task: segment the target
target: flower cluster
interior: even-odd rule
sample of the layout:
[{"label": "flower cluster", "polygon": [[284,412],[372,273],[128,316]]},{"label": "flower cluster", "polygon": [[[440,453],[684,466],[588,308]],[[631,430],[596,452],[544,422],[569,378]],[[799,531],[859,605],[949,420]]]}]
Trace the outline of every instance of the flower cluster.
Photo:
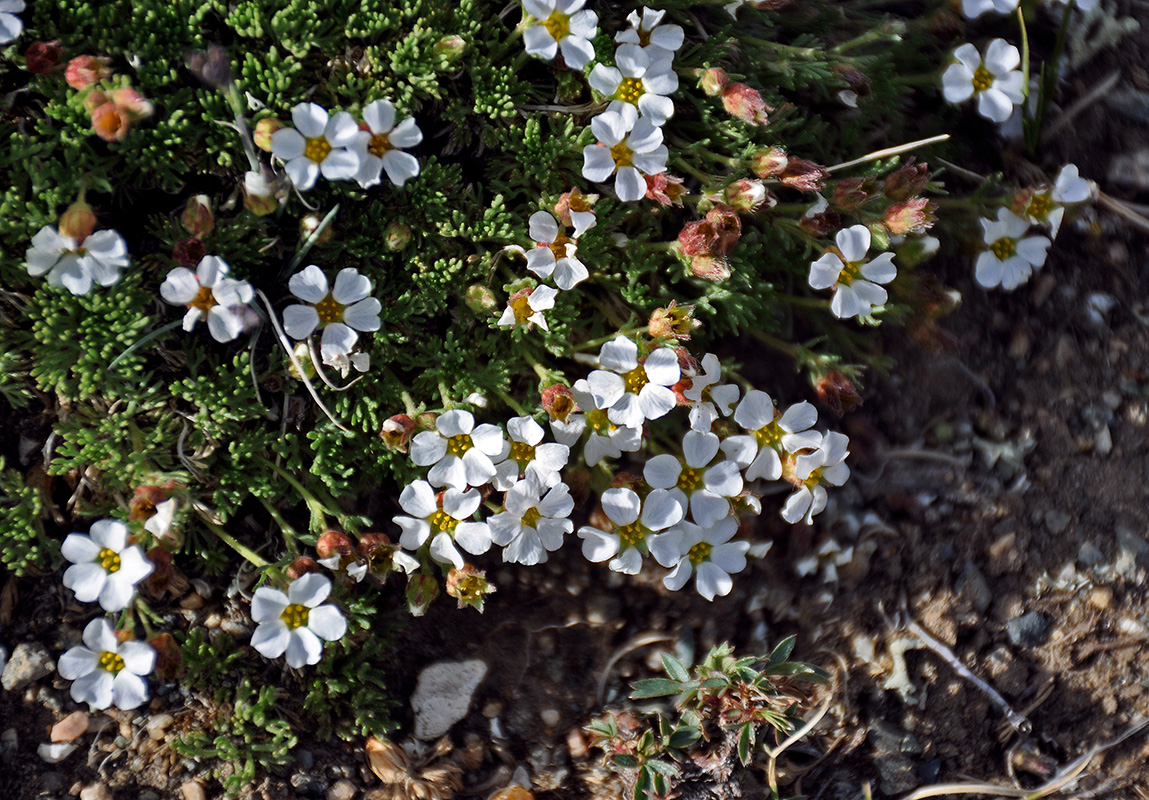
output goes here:
[{"label": "flower cluster", "polygon": [[238,337],[245,328],[248,305],[254,297],[254,291],[249,282],[226,277],[231,268],[221,257],[208,255],[199,260],[195,273],[185,267],[177,267],[171,270],[160,287],[160,296],[169,304],[186,306],[187,310],[183,320],[183,329],[190,332],[201,318],[206,318],[209,333],[217,342],[228,342]]}]

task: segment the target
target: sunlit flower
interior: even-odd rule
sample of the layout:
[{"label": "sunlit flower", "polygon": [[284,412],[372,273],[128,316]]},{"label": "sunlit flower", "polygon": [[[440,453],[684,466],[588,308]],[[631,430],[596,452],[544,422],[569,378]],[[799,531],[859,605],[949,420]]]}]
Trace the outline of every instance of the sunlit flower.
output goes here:
[{"label": "sunlit flower", "polygon": [[636,9],[626,17],[630,27],[616,35],[615,40],[621,44],[634,44],[642,46],[652,63],[661,60],[671,60],[684,41],[684,32],[681,26],[673,24],[660,24],[667,11],[643,7],[641,13]]},{"label": "sunlit flower", "polygon": [[438,493],[427,481],[416,480],[404,488],[399,497],[400,506],[410,516],[397,516],[392,519],[403,531],[400,540],[401,547],[414,552],[430,541],[428,551],[432,559],[440,563],[449,563],[461,569],[465,562],[456,545],[472,555],[481,555],[489,549],[493,539],[487,522],[476,522],[471,519],[481,503],[481,494],[474,487],[463,491],[451,487]]},{"label": "sunlit flower", "polygon": [[122,710],[136,709],[148,699],[149,691],[145,677],[153,671],[156,661],[156,651],[146,643],[132,640],[121,643],[107,618],[92,619],[86,626],[82,635],[83,646],[72,647],[60,657],[57,667],[60,676],[73,682],[70,691],[72,699],[81,703],[88,703],[92,709],[101,710],[114,706]]},{"label": "sunlit flower", "polygon": [[555,419],[551,421],[551,427],[557,441],[573,447],[585,432],[588,436],[583,451],[584,460],[588,466],[595,466],[604,458],[619,458],[622,452],[636,452],[641,445],[641,428],[618,425],[609,419],[610,397],[596,396],[585,379],[579,379],[571,388],[571,393],[582,412],[569,414],[566,420]]},{"label": "sunlit flower", "polygon": [[1023,237],[1031,225],[1028,221],[1017,216],[1008,209],[1002,207],[998,212],[997,220],[980,219],[984,234],[983,239],[988,248],[978,255],[975,265],[975,278],[980,285],[986,288],[1000,287],[1007,290],[1012,290],[1028,281],[1033,271],[1040,268],[1044,263],[1051,241],[1044,236]]},{"label": "sunlit flower", "polygon": [[[529,234],[537,248],[527,251],[527,269],[542,278],[553,277],[557,286],[564,291],[569,290],[588,277],[588,271],[584,264],[577,258],[577,238],[569,238],[551,213],[541,210],[532,214],[529,220]],[[593,213],[589,224],[594,225]]]},{"label": "sunlit flower", "polygon": [[30,275],[38,277],[46,273],[49,285],[66,289],[75,295],[86,295],[94,285],[109,286],[120,280],[121,271],[129,265],[126,243],[121,235],[113,230],[96,231],[79,240],[59,232],[54,226],[44,226],[31,240],[32,247],[26,253],[25,267]]},{"label": "sunlit flower", "polygon": [[135,595],[135,586],[153,571],[153,566],[139,545],[128,545],[129,529],[124,522],[113,519],[102,519],[92,524],[89,535],[72,533],[67,536],[61,548],[61,554],[73,564],[64,572],[63,585],[74,591],[77,599],[83,602],[98,602],[105,611],[116,612],[128,607]]},{"label": "sunlit flower", "polygon": [[362,117],[368,130],[360,134],[353,147],[362,162],[356,178],[362,187],[367,188],[380,183],[381,173],[385,171],[390,181],[397,186],[401,186],[409,179],[417,176],[421,169],[417,159],[402,149],[413,147],[422,141],[423,135],[412,117],[408,117],[395,124],[395,108],[389,100],[381,99],[372,102],[362,109]]},{"label": "sunlit flower", "polygon": [[461,490],[469,486],[481,486],[496,477],[495,459],[500,461],[506,456],[509,447],[503,437],[502,431],[495,425],[487,424],[475,425],[473,416],[469,412],[457,409],[441,413],[435,420],[436,429],[417,433],[411,443],[411,458],[418,466],[431,466],[427,478],[433,486],[446,486]]},{"label": "sunlit flower", "polygon": [[865,260],[871,244],[871,233],[865,225],[856,225],[838,232],[835,239],[837,250],[828,252],[812,263],[808,284],[815,289],[834,289],[834,296],[831,302],[831,311],[838,318],[869,316],[874,306],[884,304],[888,296],[886,290],[877,284],[889,283],[896,275],[892,252],[882,253],[870,262]]},{"label": "sunlit flower", "polygon": [[563,225],[573,228],[576,241],[585,232],[596,225],[596,218],[593,207],[599,198],[597,194],[584,194],[575,186],[568,192],[563,193],[554,207],[555,214]]},{"label": "sunlit flower", "polygon": [[1024,215],[1031,223],[1049,226],[1050,238],[1056,238],[1064,215],[1065,206],[1080,203],[1090,199],[1093,193],[1093,187],[1089,181],[1080,177],[1077,166],[1069,163],[1061,169],[1052,188],[1047,187],[1031,193],[1024,209]]},{"label": "sunlit flower", "polygon": [[621,335],[602,346],[598,357],[603,369],[591,371],[586,380],[596,399],[596,406],[609,409],[608,415],[611,422],[628,427],[641,427],[644,421],[661,418],[677,405],[677,398],[670,388],[679,381],[681,374],[677,355],[671,347],[658,348],[640,362],[637,343]]},{"label": "sunlit flower", "polygon": [[665,172],[668,150],[664,144],[662,130],[647,118],[640,118],[635,121],[616,111],[608,111],[593,118],[590,124],[598,143],[587,146],[583,152],[584,157],[583,176],[589,181],[604,182],[616,171],[615,190],[618,199],[624,202],[632,202],[642,199],[648,190],[644,176]]},{"label": "sunlit flower", "polygon": [[691,378],[690,386],[682,391],[683,396],[691,405],[689,416],[692,429],[702,431],[709,431],[714,421],[720,416],[729,416],[734,403],[738,401],[740,390],[738,386],[733,384],[717,384],[722,376],[721,363],[716,355],[709,353],[703,356],[700,367],[702,371]]},{"label": "sunlit flower", "polygon": [[288,666],[295,668],[318,663],[322,655],[323,641],[336,641],[346,634],[347,622],[341,611],[333,604],[325,603],[332,589],[331,581],[324,575],[313,572],[299,577],[289,585],[287,593],[268,586],[257,588],[252,599],[251,616],[258,625],[251,638],[251,646],[266,658],[277,658],[285,653]]},{"label": "sunlit flower", "polygon": [[813,405],[804,401],[791,406],[784,414],[776,408],[772,399],[767,393],[757,390],[750,390],[739,404],[734,413],[734,420],[749,434],[726,437],[722,443],[722,448],[729,458],[745,468],[745,480],[750,481],[758,479],[777,480],[783,475],[781,455],[817,447],[822,441],[821,433],[810,429],[817,421],[817,412]]},{"label": "sunlit flower", "polygon": [[171,270],[160,287],[160,295],[166,302],[187,307],[183,322],[183,329],[190,332],[200,319],[206,317],[209,332],[217,342],[226,342],[235,339],[244,330],[243,306],[253,300],[254,290],[247,281],[226,278],[230,266],[218,256],[203,256],[194,273],[185,267],[177,267]]},{"label": "sunlit flower", "polygon": [[14,40],[20,35],[23,29],[23,22],[16,14],[25,10],[25,0],[0,0],[0,45]]},{"label": "sunlit flower", "polygon": [[624,44],[617,48],[614,67],[596,64],[587,79],[592,87],[610,101],[609,110],[620,113],[632,126],[640,114],[657,126],[664,124],[674,113],[674,103],[668,96],[678,89],[678,79],[668,59],[653,60],[638,44]]},{"label": "sunlit flower", "polygon": [[668,533],[678,537],[677,548],[681,554],[673,569],[663,580],[664,587],[672,591],[681,590],[693,573],[696,588],[700,595],[711,601],[717,596],[725,596],[730,592],[733,582],[730,575],[741,571],[746,567],[746,555],[751,543],[744,541],[729,541],[737,533],[738,523],[736,517],[725,517],[709,528],[687,522],[680,523]]},{"label": "sunlit flower", "polygon": [[729,498],[740,494],[744,485],[738,464],[727,459],[711,466],[720,448],[720,438],[713,433],[691,430],[686,433],[682,443],[683,455],[681,459],[670,453],[656,455],[647,461],[643,473],[645,481],[654,488],[669,490],[671,497],[682,507],[684,514],[688,508],[694,522],[708,528],[732,513]]},{"label": "sunlit flower", "polygon": [[614,571],[626,574],[639,574],[644,556],[649,553],[665,566],[678,558],[676,542],[664,537],[650,536],[678,523],[682,518],[682,508],[665,489],[654,489],[642,500],[636,492],[627,488],[612,488],[603,492],[601,499],[603,511],[612,524],[612,531],[604,531],[588,525],[580,528],[578,534],[583,540],[582,550],[585,557],[592,562],[601,562],[610,559],[609,566]]},{"label": "sunlit flower", "polygon": [[314,103],[300,103],[291,111],[295,128],[282,128],[271,134],[271,153],[284,162],[286,171],[295,187],[300,191],[306,191],[313,187],[320,173],[329,180],[350,180],[357,177],[361,166],[359,155],[351,149],[360,139],[360,127],[349,113],[340,111],[330,117],[326,110]]},{"label": "sunlit flower", "polygon": [[989,120],[1000,123],[1008,119],[1015,106],[1024,102],[1024,77],[1018,69],[1020,62],[1020,54],[1017,48],[1002,39],[995,39],[988,45],[984,61],[974,45],[968,43],[960,46],[953,54],[954,61],[942,75],[943,95],[948,102],[956,104],[964,102],[974,95],[978,97],[978,113]]},{"label": "sunlit flower", "polygon": [[591,41],[597,34],[597,14],[593,11],[582,9],[587,0],[523,0],[523,6],[531,21],[522,33],[527,53],[546,61],[552,60],[560,51],[567,66],[573,69],[581,69],[595,59],[595,50]]},{"label": "sunlit flower", "polygon": [[530,477],[516,483],[507,490],[503,501],[504,511],[489,518],[488,522],[494,543],[505,548],[503,552],[503,562],[514,562],[529,566],[546,562],[549,553],[562,547],[565,535],[573,531],[573,523],[568,519],[575,505],[566,484],[558,483],[547,489],[534,478]]},{"label": "sunlit flower", "polygon": [[507,423],[507,433],[510,449],[505,460],[496,465],[495,489],[506,492],[522,477],[534,480],[542,491],[560,482],[560,471],[568,462],[570,450],[568,445],[560,443],[543,443],[544,429],[530,416],[520,416],[509,419]]},{"label": "sunlit flower", "polygon": [[989,11],[1004,15],[1015,13],[1019,0],[962,0],[962,13],[966,18],[973,19]]},{"label": "sunlit flower", "polygon": [[296,340],[306,339],[318,328],[323,328],[320,351],[323,359],[340,354],[349,355],[358,338],[358,331],[366,332],[378,330],[380,326],[379,314],[382,306],[379,300],[369,296],[372,290],[371,281],[354,268],[344,268],[337,273],[333,289],[329,287],[327,277],[317,265],[311,265],[291,277],[287,285],[294,296],[308,303],[289,306],[283,311],[284,331]]},{"label": "sunlit flower", "polygon": [[501,327],[513,327],[524,324],[528,329],[533,325],[537,325],[544,330],[550,330],[543,312],[554,307],[558,290],[552,287],[542,285],[532,288],[522,289],[511,296],[497,324]]},{"label": "sunlit flower", "polygon": [[805,518],[806,524],[811,524],[814,516],[824,510],[828,499],[823,483],[840,486],[848,479],[850,471],[844,460],[849,454],[847,449],[849,442],[848,436],[835,432],[827,432],[816,450],[798,455],[795,459],[793,481],[799,488],[787,498],[781,516],[788,522],[793,524]]}]

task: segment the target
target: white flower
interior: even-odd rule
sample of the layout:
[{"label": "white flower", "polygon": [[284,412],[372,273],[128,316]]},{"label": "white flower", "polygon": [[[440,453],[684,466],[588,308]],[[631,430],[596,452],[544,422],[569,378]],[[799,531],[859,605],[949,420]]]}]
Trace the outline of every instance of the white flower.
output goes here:
[{"label": "white flower", "polygon": [[645,420],[654,420],[662,417],[677,405],[677,397],[671,387],[680,380],[681,374],[677,355],[672,348],[658,348],[640,362],[637,343],[621,335],[601,347],[599,359],[603,369],[593,371],[588,375],[587,384],[595,399],[595,407],[609,409],[608,415],[611,422],[622,426],[640,428]]},{"label": "white flower", "polygon": [[508,419],[507,430],[510,449],[505,460],[496,465],[495,489],[506,492],[514,485],[520,476],[537,481],[540,491],[560,483],[560,470],[568,463],[570,450],[568,445],[560,443],[542,443],[545,430],[530,416],[521,416]]},{"label": "white flower", "polygon": [[470,521],[481,502],[479,490],[472,488],[462,491],[450,487],[439,495],[427,481],[417,480],[405,487],[399,498],[400,507],[411,516],[397,516],[392,519],[403,531],[400,540],[401,546],[412,551],[417,550],[430,540],[429,554],[437,562],[451,564],[461,569],[465,562],[455,545],[474,555],[481,555],[489,549],[492,541],[491,531],[487,523]]},{"label": "white flower", "polygon": [[61,548],[62,556],[74,564],[64,572],[63,585],[74,591],[77,599],[83,602],[98,602],[105,611],[114,612],[128,608],[135,594],[135,586],[152,572],[153,566],[139,545],[128,545],[129,529],[124,522],[113,519],[102,519],[92,524],[89,535],[72,533],[67,536]]},{"label": "white flower", "polygon": [[162,541],[171,539],[171,531],[178,504],[176,498],[171,498],[155,505],[154,513],[144,523],[144,528],[158,540]]},{"label": "white flower", "polygon": [[565,422],[555,420],[550,423],[557,442],[572,446],[579,440],[584,432],[590,431],[582,453],[587,466],[595,466],[604,458],[618,458],[622,452],[636,452],[641,445],[641,428],[617,425],[609,419],[610,403],[605,402],[608,398],[596,396],[586,380],[580,378],[570,389],[582,413],[571,414]]},{"label": "white flower", "polygon": [[655,10],[645,6],[640,14],[638,10],[632,11],[627,17],[630,27],[626,30],[616,34],[615,41],[621,44],[636,44],[642,46],[652,63],[661,60],[669,61],[684,42],[684,32],[681,26],[673,24],[661,24],[666,10]]},{"label": "white flower", "polygon": [[436,430],[419,432],[412,440],[410,451],[412,460],[419,466],[432,466],[427,477],[433,486],[446,486],[461,490],[469,486],[481,486],[496,477],[495,459],[502,461],[509,450],[499,427],[489,424],[475,426],[473,416],[465,410],[450,410],[436,417]]},{"label": "white flower", "polygon": [[715,420],[720,416],[728,416],[731,412],[731,406],[738,401],[740,390],[737,385],[729,384],[717,385],[722,376],[721,363],[716,355],[709,353],[703,357],[701,364],[702,373],[691,377],[690,386],[682,392],[684,398],[691,404],[689,418],[692,429],[707,432]]},{"label": "white flower", "polygon": [[[551,213],[547,211],[537,211],[529,218],[529,232],[531,239],[536,242],[536,248],[527,252],[527,269],[540,277],[545,279],[553,274],[556,285],[563,290],[569,290],[588,277],[588,271],[584,264],[576,257],[577,239],[568,238],[562,228]],[[594,225],[593,214],[589,224]]]},{"label": "white flower", "polygon": [[582,526],[577,533],[583,540],[582,552],[587,559],[598,563],[610,559],[609,569],[625,574],[638,574],[641,568],[643,556],[649,552],[665,566],[677,559],[678,553],[673,538],[650,536],[682,521],[682,508],[665,489],[653,489],[643,502],[633,490],[625,488],[613,488],[603,492],[601,500],[604,512],[613,524],[613,530],[608,532],[589,526]]},{"label": "white flower", "polygon": [[532,23],[522,32],[527,53],[546,61],[553,60],[560,51],[567,66],[573,69],[581,69],[595,59],[595,50],[591,41],[597,34],[597,13],[582,9],[587,0],[523,0],[523,6]]},{"label": "white flower", "polygon": [[681,523],[669,532],[678,536],[678,547],[681,555],[671,572],[663,580],[664,587],[674,592],[682,588],[693,573],[696,588],[700,595],[711,601],[717,596],[726,596],[734,585],[729,575],[742,571],[746,565],[746,555],[751,543],[744,541],[730,542],[738,529],[737,518],[727,516],[709,528],[686,522]]},{"label": "white flower", "polygon": [[60,657],[57,668],[61,677],[74,681],[69,692],[76,702],[88,703],[92,709],[102,710],[114,705],[117,709],[128,710],[137,708],[148,699],[149,691],[145,677],[153,671],[156,659],[156,651],[146,643],[132,640],[121,643],[107,618],[96,618],[89,622],[82,635],[83,646],[72,647]]},{"label": "white flower", "polygon": [[295,580],[289,585],[287,593],[267,586],[257,588],[252,599],[251,615],[257,626],[250,640],[250,645],[266,658],[277,658],[285,653],[288,666],[295,668],[318,663],[322,654],[323,645],[321,640],[335,641],[343,637],[347,630],[347,623],[342,613],[335,605],[324,603],[332,589],[331,581],[325,576],[318,573],[308,573]]},{"label": "white flower", "polygon": [[1019,0],[962,0],[962,14],[969,19],[974,19],[986,12],[991,11],[998,14],[1011,14],[1016,11]]},{"label": "white flower", "polygon": [[825,583],[835,583],[838,579],[837,567],[849,564],[853,558],[853,547],[842,548],[836,541],[831,539],[823,543],[815,553],[794,563],[795,571],[801,576],[807,576],[815,573],[821,568],[823,572],[823,579]]},{"label": "white flower", "polygon": [[693,521],[704,527],[710,527],[731,514],[730,498],[742,492],[743,482],[738,463],[727,460],[710,467],[719,450],[720,438],[713,433],[690,430],[683,437],[683,459],[669,453],[657,455],[646,462],[643,474],[647,483],[654,488],[669,490],[671,496],[682,508],[684,513],[689,508]]},{"label": "white flower", "polygon": [[542,285],[531,289],[523,289],[511,296],[497,324],[501,327],[514,327],[520,325],[537,325],[544,330],[550,330],[543,312],[554,307],[558,290],[552,287]]},{"label": "white flower", "polygon": [[329,352],[322,356],[323,364],[337,370],[342,377],[346,378],[352,369],[362,373],[367,371],[370,367],[370,355],[362,352],[347,353]]},{"label": "white flower", "polygon": [[821,434],[810,429],[817,421],[817,412],[813,405],[804,401],[793,405],[782,414],[777,410],[772,399],[767,393],[751,389],[739,404],[734,413],[734,421],[750,434],[731,436],[722,441],[722,448],[729,458],[745,469],[745,480],[750,481],[758,479],[777,480],[782,476],[781,454],[818,447],[822,440]]},{"label": "white flower", "polygon": [[503,562],[513,562],[529,566],[546,562],[549,553],[562,547],[564,536],[573,530],[573,524],[568,518],[575,505],[569,494],[569,487],[561,482],[548,489],[531,477],[516,483],[508,489],[504,498],[504,511],[489,518],[489,525],[493,542],[503,548]]},{"label": "white flower", "polygon": [[809,284],[814,289],[835,288],[830,310],[839,318],[870,315],[874,306],[884,304],[888,296],[886,290],[877,284],[889,283],[896,275],[892,252],[883,253],[871,261],[865,261],[871,242],[871,233],[865,225],[856,225],[839,231],[836,236],[837,252],[829,251],[811,264]]},{"label": "white flower", "polygon": [[1007,290],[1013,290],[1028,280],[1034,270],[1040,268],[1044,263],[1051,241],[1043,236],[1022,237],[1030,227],[1029,222],[1013,214],[1009,209],[1001,208],[996,221],[987,219],[980,220],[984,233],[984,241],[989,248],[978,255],[975,266],[975,278],[980,285],[986,288],[1000,287]]},{"label": "white flower", "polygon": [[371,281],[354,268],[343,268],[336,276],[334,287],[330,290],[325,273],[317,265],[310,265],[291,277],[288,284],[293,295],[307,303],[289,306],[283,311],[284,328],[287,334],[297,340],[305,339],[318,328],[323,328],[320,351],[324,361],[339,354],[349,355],[358,338],[358,331],[368,332],[380,329],[380,300],[369,296],[372,289]]},{"label": "white flower", "polygon": [[978,98],[978,113],[989,120],[1000,123],[1008,119],[1014,107],[1024,101],[1024,77],[1018,69],[1020,62],[1020,54],[1017,48],[1002,39],[995,39],[988,45],[984,61],[973,44],[962,44],[953,54],[954,61],[942,75],[943,95],[948,102],[956,104],[964,102],[976,94]]},{"label": "white flower", "polygon": [[620,201],[631,202],[642,199],[646,195],[647,185],[643,176],[665,172],[668,153],[661,129],[644,117],[635,121],[616,111],[608,111],[592,119],[591,126],[598,142],[585,148],[582,174],[589,181],[604,182],[617,171],[615,191]]},{"label": "white flower", "polygon": [[313,103],[300,103],[291,111],[295,128],[281,128],[271,135],[271,153],[284,162],[286,171],[295,187],[302,192],[312,188],[320,172],[329,180],[350,180],[356,177],[361,167],[359,154],[351,149],[361,139],[359,125],[348,112],[341,111],[329,117],[327,110]]},{"label": "white flower", "polygon": [[217,342],[226,342],[235,339],[245,329],[242,307],[253,299],[253,289],[248,282],[225,277],[229,270],[229,265],[222,259],[216,256],[203,256],[194,273],[183,266],[171,270],[160,287],[161,297],[168,303],[188,307],[183,322],[183,329],[190,332],[199,320],[206,316],[209,332]]},{"label": "white flower", "polygon": [[80,241],[62,234],[54,226],[45,226],[31,238],[31,246],[26,254],[25,267],[30,275],[38,277],[46,273],[49,286],[67,288],[73,295],[86,295],[94,284],[109,286],[120,280],[121,272],[129,263],[126,244],[121,235],[113,230],[96,231]]},{"label": "white flower", "polygon": [[1091,198],[1095,188],[1090,181],[1080,177],[1076,165],[1068,164],[1061,169],[1052,188],[1046,188],[1032,193],[1024,211],[1026,219],[1035,224],[1048,225],[1051,239],[1056,237],[1063,219],[1065,206],[1083,202]]},{"label": "white flower", "polygon": [[611,101],[608,109],[620,113],[632,126],[640,114],[657,126],[663,125],[674,114],[674,103],[668,96],[678,89],[678,79],[668,59],[652,60],[649,54],[636,44],[624,44],[616,49],[614,68],[597,63],[588,77],[588,81],[595,90]]},{"label": "white flower", "polygon": [[24,0],[0,0],[0,45],[14,40],[20,35],[23,29],[23,21],[15,15],[25,9]]},{"label": "white flower", "polygon": [[798,455],[795,460],[794,477],[800,484],[798,489],[786,500],[781,516],[792,525],[805,517],[806,524],[812,524],[812,518],[826,508],[827,494],[821,483],[825,482],[838,487],[848,479],[850,472],[844,460],[849,454],[847,449],[849,441],[847,436],[836,432],[827,432],[816,451]]},{"label": "white flower", "polygon": [[423,135],[412,117],[407,117],[395,125],[395,108],[389,100],[382,99],[371,102],[362,110],[362,117],[369,130],[360,133],[352,147],[361,163],[356,179],[364,189],[380,183],[383,170],[394,185],[401,186],[409,179],[417,176],[421,170],[418,160],[402,149],[413,147],[422,141]]}]

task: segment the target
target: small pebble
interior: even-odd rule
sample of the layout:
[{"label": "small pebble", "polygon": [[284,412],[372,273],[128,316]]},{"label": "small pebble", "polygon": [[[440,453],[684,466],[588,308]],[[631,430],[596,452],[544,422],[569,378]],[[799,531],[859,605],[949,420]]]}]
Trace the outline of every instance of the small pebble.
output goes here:
[{"label": "small pebble", "polygon": [[1046,529],[1053,535],[1061,534],[1068,526],[1071,520],[1070,515],[1062,511],[1051,509],[1045,513],[1044,521]]},{"label": "small pebble", "polygon": [[182,609],[189,610],[197,610],[202,608],[205,604],[205,600],[197,593],[193,592],[180,599],[179,605]]},{"label": "small pebble", "polygon": [[1006,631],[1011,643],[1017,647],[1035,647],[1041,645],[1048,639],[1050,624],[1040,612],[1032,611],[1010,620],[1006,624]]},{"label": "small pebble", "polygon": [[355,797],[357,790],[355,784],[348,780],[339,780],[332,785],[328,790],[326,794],[326,800],[351,800]]},{"label": "small pebble", "polygon": [[56,743],[63,742],[73,742],[88,732],[90,723],[89,713],[81,711],[75,711],[54,724],[50,732],[51,741]]},{"label": "small pebble", "polygon": [[198,782],[190,781],[183,784],[180,790],[184,800],[205,800],[205,793],[203,788]]},{"label": "small pebble", "polygon": [[0,685],[5,690],[11,692],[20,691],[33,682],[50,674],[55,669],[55,665],[45,645],[38,642],[17,644],[0,675]]},{"label": "small pebble", "polygon": [[557,710],[552,708],[548,708],[540,711],[540,717],[542,721],[548,728],[552,728],[558,725],[561,720],[561,713]]},{"label": "small pebble", "polygon": [[80,800],[113,800],[113,794],[108,786],[102,782],[98,782],[90,785],[82,789],[79,793]]},{"label": "small pebble", "polygon": [[69,743],[59,743],[49,744],[45,743],[38,746],[37,751],[40,758],[45,762],[51,764],[56,764],[65,760],[77,749],[77,745]]},{"label": "small pebble", "polygon": [[1113,592],[1111,588],[1107,587],[1095,587],[1089,592],[1088,601],[1090,605],[1100,610],[1105,610],[1109,608],[1113,599]]},{"label": "small pebble", "polygon": [[207,615],[203,622],[203,626],[208,629],[214,629],[219,628],[222,622],[222,616],[217,612],[212,612]]},{"label": "small pebble", "polygon": [[1093,542],[1087,541],[1081,545],[1078,552],[1077,559],[1078,564],[1083,567],[1092,567],[1101,563],[1104,559],[1104,554]]},{"label": "small pebble", "polygon": [[174,722],[174,717],[169,714],[160,714],[150,718],[145,725],[145,729],[149,737],[153,740],[159,741],[164,738],[166,729]]}]

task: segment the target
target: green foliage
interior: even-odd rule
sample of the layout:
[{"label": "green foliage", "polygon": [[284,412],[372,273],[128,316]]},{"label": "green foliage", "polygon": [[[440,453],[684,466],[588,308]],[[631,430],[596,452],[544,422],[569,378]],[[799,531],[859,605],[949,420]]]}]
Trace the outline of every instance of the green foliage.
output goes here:
[{"label": "green foliage", "polygon": [[21,470],[6,468],[4,458],[0,456],[0,563],[17,576],[22,576],[32,567],[42,568],[59,555],[59,544],[45,534],[41,517],[45,506],[39,489],[26,484]]}]

